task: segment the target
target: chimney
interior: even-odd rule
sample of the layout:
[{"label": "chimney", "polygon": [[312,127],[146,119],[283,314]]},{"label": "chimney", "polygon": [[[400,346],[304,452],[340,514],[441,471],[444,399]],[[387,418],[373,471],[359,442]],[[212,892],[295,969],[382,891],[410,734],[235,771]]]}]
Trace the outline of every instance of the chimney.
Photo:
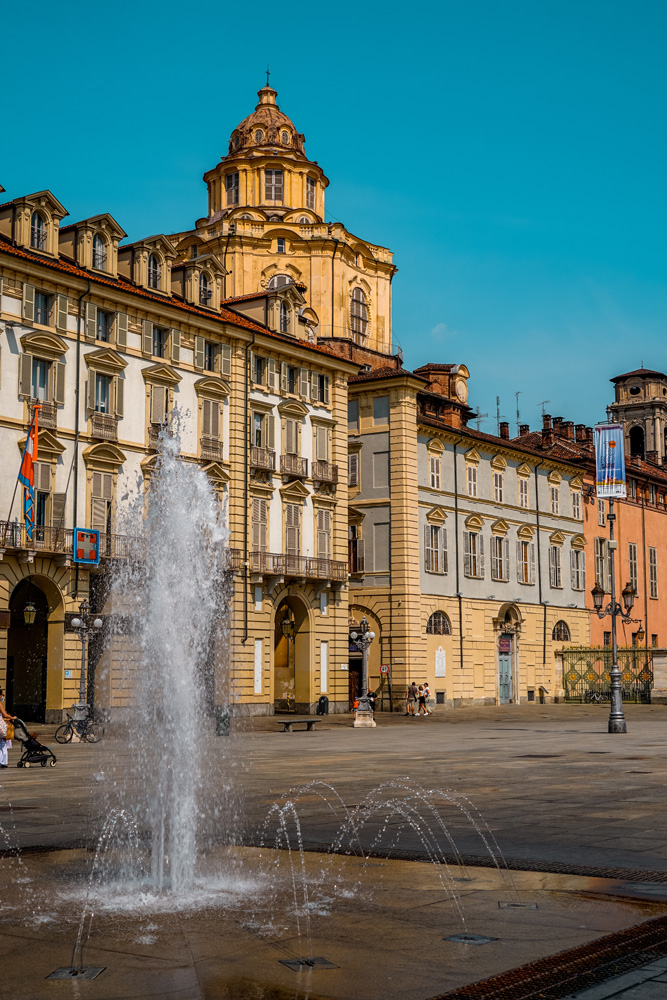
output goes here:
[{"label": "chimney", "polygon": [[552,425],[552,420],[551,415],[547,414],[543,414],[542,420],[543,422],[543,430],[547,430],[551,429]]},{"label": "chimney", "polygon": [[655,465],[659,465],[658,458],[658,450],[647,450],[646,455],[646,461],[651,463]]},{"label": "chimney", "polygon": [[529,425],[527,424],[521,424],[519,430],[520,437],[528,434],[529,432]]},{"label": "chimney", "polygon": [[509,439],[509,422],[505,421],[501,421],[499,427],[500,425],[500,437],[504,439]]},{"label": "chimney", "polygon": [[559,431],[560,427],[563,422],[562,416],[558,416],[553,418],[553,428],[555,431]]},{"label": "chimney", "polygon": [[585,426],[586,425],[582,424],[575,425],[576,435],[576,441],[579,443],[583,443],[585,440]]},{"label": "chimney", "polygon": [[554,434],[552,428],[552,419],[550,415],[544,413],[543,417],[542,440],[542,447],[549,447],[553,445],[554,441]]},{"label": "chimney", "polygon": [[565,438],[570,441],[575,441],[575,432],[574,425],[573,421],[565,421],[562,425],[562,433]]}]

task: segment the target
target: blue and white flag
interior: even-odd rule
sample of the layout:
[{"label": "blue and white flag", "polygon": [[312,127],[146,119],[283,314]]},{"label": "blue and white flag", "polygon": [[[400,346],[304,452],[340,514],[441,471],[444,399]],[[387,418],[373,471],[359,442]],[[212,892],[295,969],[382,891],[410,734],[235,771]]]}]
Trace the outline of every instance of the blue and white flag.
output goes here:
[{"label": "blue and white flag", "polygon": [[596,492],[598,497],[626,497],[626,484],[623,428],[621,424],[601,424],[595,426],[596,480]]}]

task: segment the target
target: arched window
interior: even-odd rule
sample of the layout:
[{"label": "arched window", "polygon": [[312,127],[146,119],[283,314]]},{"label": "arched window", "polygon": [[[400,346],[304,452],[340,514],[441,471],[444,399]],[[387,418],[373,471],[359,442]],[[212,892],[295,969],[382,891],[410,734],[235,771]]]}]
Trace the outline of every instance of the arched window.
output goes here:
[{"label": "arched window", "polygon": [[302,216],[296,221],[300,224],[310,224],[310,219],[304,216]]},{"label": "arched window", "polygon": [[257,143],[261,143],[263,141],[264,137],[264,132],[262,129],[258,129],[255,133],[255,140]]},{"label": "arched window", "polygon": [[155,255],[151,254],[148,260],[148,287],[155,289],[159,289],[161,272],[158,259]]},{"label": "arched window", "polygon": [[553,628],[552,636],[552,640],[556,641],[567,642],[571,640],[570,630],[568,624],[563,620],[559,620]]},{"label": "arched window", "polygon": [[289,308],[285,302],[281,302],[280,307],[280,333],[289,333],[290,323],[290,319]]},{"label": "arched window", "polygon": [[100,234],[95,234],[93,241],[93,268],[100,270],[104,270],[106,265],[107,255],[106,246],[105,242]]},{"label": "arched window", "polygon": [[630,452],[632,457],[644,458],[644,429],[640,426],[631,427],[629,438],[630,436]]},{"label": "arched window", "polygon": [[288,275],[284,274],[277,274],[272,277],[268,283],[268,289],[276,289],[291,283],[291,279]]},{"label": "arched window", "polygon": [[290,135],[288,131],[284,130],[281,133],[281,141],[283,145],[289,145],[290,141]]},{"label": "arched window", "polygon": [[45,250],[46,246],[46,225],[44,219],[40,213],[36,211],[32,213],[31,222],[31,247],[40,250]]},{"label": "arched window", "polygon": [[212,292],[209,285],[209,281],[207,275],[201,271],[199,279],[199,299],[200,305],[207,306],[212,296]]},{"label": "arched window", "polygon": [[352,293],[351,306],[351,324],[352,332],[358,334],[365,335],[368,327],[368,312],[365,294],[361,288],[355,288]]},{"label": "arched window", "polygon": [[449,618],[444,612],[436,611],[429,617],[426,629],[426,634],[437,635],[451,635],[451,624]]}]

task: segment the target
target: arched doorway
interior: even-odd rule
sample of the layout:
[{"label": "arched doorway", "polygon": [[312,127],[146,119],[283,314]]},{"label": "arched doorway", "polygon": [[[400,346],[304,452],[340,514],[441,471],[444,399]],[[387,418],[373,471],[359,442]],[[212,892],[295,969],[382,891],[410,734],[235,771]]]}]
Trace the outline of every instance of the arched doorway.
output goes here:
[{"label": "arched doorway", "polygon": [[640,426],[635,426],[630,429],[629,435],[630,443],[630,453],[632,457],[639,457],[643,459],[645,454],[644,435],[644,429]]},{"label": "arched doorway", "polygon": [[521,620],[520,613],[514,604],[505,604],[500,608],[498,616],[494,621],[494,628],[497,634],[498,671],[497,676],[497,696],[499,704],[508,704],[517,700],[517,673],[518,641],[521,629]]},{"label": "arched doorway", "polygon": [[309,713],[311,705],[310,632],[307,608],[299,598],[291,595],[282,599],[276,611],[274,634],[274,712],[287,712]]},{"label": "arched doorway", "polygon": [[[29,722],[45,722],[47,692],[48,630],[49,605],[46,595],[30,578],[18,583],[10,599],[10,628],[8,634],[7,661],[6,704],[8,711]],[[26,607],[29,603],[36,609],[33,623],[26,622]]]}]

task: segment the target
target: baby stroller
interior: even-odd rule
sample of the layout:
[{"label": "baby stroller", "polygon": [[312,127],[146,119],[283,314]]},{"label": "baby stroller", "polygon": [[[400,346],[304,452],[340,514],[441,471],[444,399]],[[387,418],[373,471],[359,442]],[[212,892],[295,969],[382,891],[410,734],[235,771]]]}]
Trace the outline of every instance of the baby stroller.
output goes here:
[{"label": "baby stroller", "polygon": [[52,767],[56,765],[56,758],[52,751],[38,740],[36,734],[29,732],[24,722],[17,717],[14,721],[14,735],[23,746],[23,754],[17,763],[17,767],[29,767],[33,764],[40,764],[45,768],[48,762]]}]

